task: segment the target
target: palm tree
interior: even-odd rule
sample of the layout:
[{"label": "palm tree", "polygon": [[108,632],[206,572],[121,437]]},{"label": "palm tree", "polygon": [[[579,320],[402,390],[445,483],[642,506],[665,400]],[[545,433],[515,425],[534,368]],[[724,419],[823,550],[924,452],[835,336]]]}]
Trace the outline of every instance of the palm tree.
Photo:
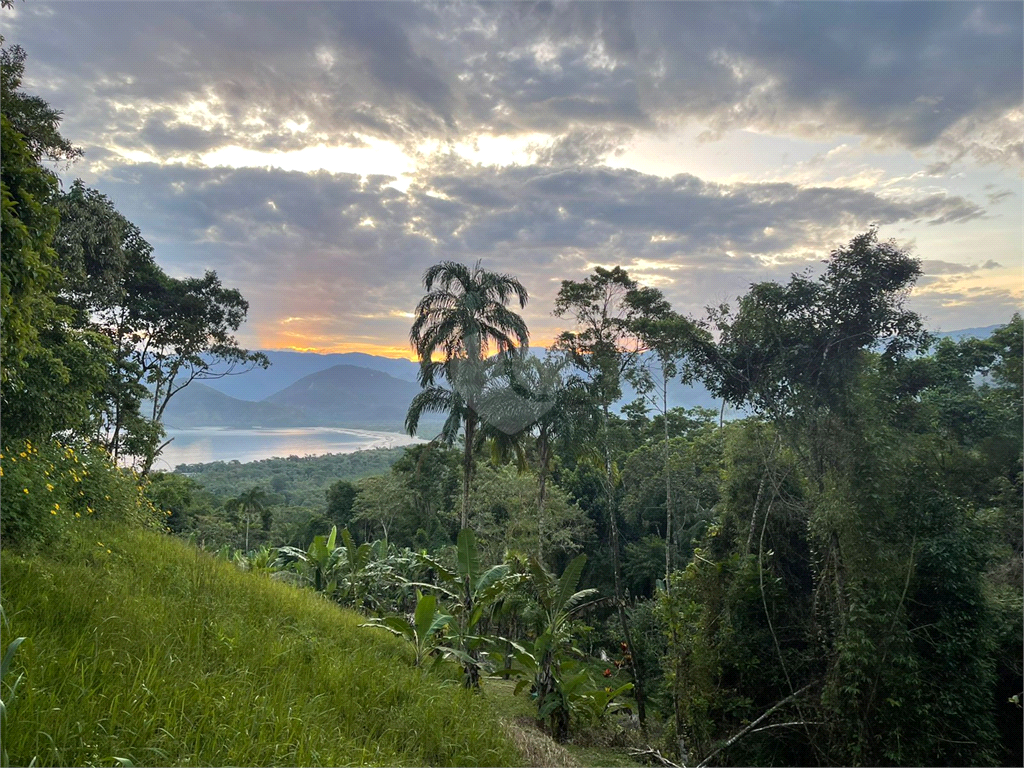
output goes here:
[{"label": "palm tree", "polygon": [[556,444],[570,445],[577,453],[585,452],[588,439],[596,433],[601,411],[580,377],[566,375],[568,360],[550,355],[544,359],[532,357],[506,360],[500,371],[507,382],[503,387],[491,387],[483,399],[481,409],[488,421],[486,434],[494,440],[500,458],[519,457],[522,466],[523,438],[531,433],[536,436],[534,445],[537,457],[538,495],[538,559],[543,563],[543,550],[547,478],[551,470]]},{"label": "palm tree", "polygon": [[225,508],[230,512],[239,512],[245,524],[245,552],[248,553],[249,527],[265,509],[265,503],[267,499],[267,493],[259,487],[253,487],[236,498],[231,499],[225,503]]},{"label": "palm tree", "polygon": [[[419,379],[423,391],[412,400],[406,420],[406,430],[414,436],[423,412],[448,413],[447,418],[438,439],[448,444],[453,443],[461,426],[464,437],[464,480],[461,527],[468,527],[470,485],[473,467],[473,448],[479,423],[478,404],[488,378],[488,352],[507,352],[525,349],[528,344],[528,330],[522,318],[506,306],[515,297],[524,308],[528,299],[527,291],[515,277],[483,270],[479,262],[472,268],[457,262],[447,261],[432,266],[425,272],[423,280],[427,293],[418,304],[410,338],[421,364]],[[447,380],[449,388],[436,384],[439,376]]]}]

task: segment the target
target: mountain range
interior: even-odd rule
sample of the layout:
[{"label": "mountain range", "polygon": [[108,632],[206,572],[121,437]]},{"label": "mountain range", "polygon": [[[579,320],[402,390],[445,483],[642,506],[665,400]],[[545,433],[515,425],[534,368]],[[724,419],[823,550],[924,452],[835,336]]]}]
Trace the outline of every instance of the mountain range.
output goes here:
[{"label": "mountain range", "polygon": [[[279,350],[263,351],[271,361],[270,367],[191,384],[174,397],[166,410],[164,420],[167,427],[183,429],[205,426],[243,428],[272,428],[320,426],[402,431],[408,405],[421,388],[417,385],[418,362],[406,359],[393,359],[361,353],[340,353],[326,354]],[[670,383],[669,407],[703,407],[716,409],[721,405],[701,384],[687,385],[677,381]],[[969,337],[986,338],[998,325],[936,333],[937,337],[965,338]],[[429,413],[425,418],[421,434],[435,430],[444,418]],[[636,392],[625,384],[620,406],[635,399]]]}]

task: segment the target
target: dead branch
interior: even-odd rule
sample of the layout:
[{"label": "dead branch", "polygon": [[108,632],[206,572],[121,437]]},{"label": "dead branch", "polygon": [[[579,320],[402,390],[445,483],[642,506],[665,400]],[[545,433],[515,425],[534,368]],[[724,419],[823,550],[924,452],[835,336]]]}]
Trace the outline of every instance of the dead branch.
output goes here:
[{"label": "dead branch", "polygon": [[780,708],[795,699],[810,688],[813,684],[808,684],[778,702],[756,719],[727,740],[727,741],[707,755],[697,768],[706,768],[713,757],[733,744],[745,735],[752,731],[762,722]]}]

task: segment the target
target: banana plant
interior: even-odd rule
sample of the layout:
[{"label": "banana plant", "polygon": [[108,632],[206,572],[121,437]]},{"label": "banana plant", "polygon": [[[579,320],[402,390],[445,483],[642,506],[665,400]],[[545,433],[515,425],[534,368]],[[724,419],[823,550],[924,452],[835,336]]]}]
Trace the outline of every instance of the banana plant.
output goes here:
[{"label": "banana plant", "polygon": [[361,603],[361,590],[363,578],[373,555],[373,546],[367,542],[357,546],[347,528],[343,528],[341,532],[343,546],[338,549],[341,567],[339,575],[343,577],[342,588],[338,595],[339,601],[358,607]]},{"label": "banana plant", "polygon": [[320,535],[315,536],[308,549],[304,551],[295,547],[285,546],[279,547],[279,565],[293,567],[302,580],[312,585],[317,592],[323,592],[329,595],[333,594],[337,586],[336,575],[342,553],[336,548],[337,530],[335,525],[328,536]]},{"label": "banana plant", "polygon": [[546,723],[553,737],[561,741],[567,734],[573,696],[581,691],[588,678],[586,672],[575,672],[568,656],[573,652],[570,620],[580,611],[599,602],[595,589],[576,590],[586,563],[586,555],[581,554],[572,561],[558,579],[546,569],[536,557],[531,557],[529,561],[533,591],[542,611],[538,635],[532,643],[521,644],[506,640],[511,645],[515,662],[511,668],[503,671],[504,676],[520,678],[515,690],[517,694],[530,685],[537,705],[537,719]]},{"label": "banana plant", "polygon": [[407,640],[412,644],[415,654],[414,666],[419,667],[432,652],[439,651],[438,659],[452,653],[453,649],[440,645],[438,641],[442,632],[453,620],[453,616],[437,611],[437,595],[430,594],[424,595],[417,589],[417,602],[412,622],[402,616],[391,616],[383,618],[374,618],[359,626],[381,628]]},{"label": "banana plant", "polygon": [[496,565],[487,570],[483,569],[473,530],[466,527],[459,532],[457,542],[456,571],[451,570],[425,554],[418,555],[420,562],[433,570],[445,586],[415,582],[415,585],[434,589],[454,600],[453,611],[457,620],[452,628],[461,653],[459,657],[463,662],[465,675],[464,682],[467,687],[478,687],[482,663],[478,653],[490,640],[479,634],[478,627],[487,609],[508,589],[522,578],[519,574],[511,573],[511,567],[507,564]]}]

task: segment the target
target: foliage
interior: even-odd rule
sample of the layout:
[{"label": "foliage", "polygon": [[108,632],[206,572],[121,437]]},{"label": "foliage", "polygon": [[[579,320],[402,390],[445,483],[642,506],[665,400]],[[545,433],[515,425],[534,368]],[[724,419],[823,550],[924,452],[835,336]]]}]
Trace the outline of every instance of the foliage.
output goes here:
[{"label": "foliage", "polygon": [[552,484],[547,488],[543,519],[537,504],[537,486],[533,477],[517,473],[513,467],[483,466],[475,474],[470,495],[473,512],[470,521],[485,559],[492,562],[501,560],[509,550],[539,553],[543,550],[552,561],[567,560],[579,553],[592,530],[592,524],[579,507],[569,501],[564,491]]},{"label": "foliage", "polygon": [[[581,693],[581,688],[587,680],[587,673],[568,663],[572,640],[570,619],[593,602],[596,590],[576,590],[586,562],[586,555],[579,555],[571,561],[561,576],[556,578],[533,556],[529,561],[532,589],[541,608],[535,641],[524,643],[513,643],[515,664],[502,674],[518,678],[516,694],[530,685],[537,705],[536,719],[545,723],[554,739],[564,739],[568,731],[573,698],[588,698],[593,707],[600,704],[599,711],[602,716],[614,696],[595,696],[596,692]],[[615,696],[631,689],[631,683],[616,690]]]},{"label": "foliage", "polygon": [[455,568],[451,569],[424,553],[418,556],[421,563],[431,569],[438,584],[433,585],[426,583],[418,585],[438,590],[453,600],[451,610],[457,621],[453,626],[459,659],[463,663],[465,687],[478,688],[481,666],[480,652],[489,642],[489,638],[482,636],[478,630],[486,612],[501,598],[506,591],[520,580],[506,563],[484,569],[473,529],[465,528],[459,532],[456,549]]},{"label": "foliage", "polygon": [[50,245],[57,221],[57,213],[52,201],[56,192],[56,183],[52,175],[45,171],[32,156],[22,135],[16,132],[5,114],[0,117],[0,136],[2,140],[2,215],[0,233],[3,250],[0,304],[2,311],[0,345],[3,361],[3,381],[6,390],[17,385],[17,374],[25,365],[27,356],[39,352],[38,328],[52,320],[55,312],[51,289],[55,276],[54,253]]},{"label": "foliage", "polygon": [[412,622],[401,616],[393,616],[372,619],[361,626],[382,628],[404,638],[412,644],[415,653],[414,666],[421,666],[428,655],[435,655],[437,660],[443,659],[443,652],[451,650],[439,644],[441,633],[452,621],[452,616],[437,611],[437,596],[432,594],[424,595],[417,590],[417,600]]},{"label": "foliage", "polygon": [[175,468],[176,473],[183,474],[198,482],[214,495],[225,497],[235,496],[258,484],[269,484],[275,493],[281,494],[290,505],[317,507],[324,503],[326,489],[339,480],[354,480],[383,473],[406,454],[404,448],[381,448],[345,454],[331,454],[322,456],[273,458],[249,463],[229,462],[216,462],[200,464],[182,464]]},{"label": "foliage", "polygon": [[969,414],[983,415],[1003,397],[969,382],[979,366],[996,358],[986,344],[943,342],[932,359],[904,357],[924,341],[917,317],[902,308],[902,297],[916,273],[916,262],[869,233],[837,252],[819,281],[795,275],[788,285],[757,284],[728,323],[718,316],[721,344],[703,351],[709,383],[725,396],[750,403],[770,420],[735,422],[728,430],[718,512],[689,564],[662,596],[670,651],[666,671],[675,704],[675,753],[685,760],[727,760],[741,764],[988,764],[999,759],[992,705],[995,686],[994,605],[985,583],[993,552],[994,516],[978,512],[998,498],[995,489],[1018,472],[1019,443],[1004,442],[1001,454],[981,447],[996,429],[996,418],[971,430]]},{"label": "foliage", "polygon": [[258,487],[253,487],[237,497],[228,500],[225,504],[225,508],[229,515],[239,514],[245,527],[245,540],[244,549],[247,553],[249,549],[249,527],[258,520],[262,521],[264,531],[269,530],[273,512],[267,506],[267,492]]},{"label": "foliage", "polygon": [[152,528],[165,527],[168,513],[157,509],[146,495],[144,482],[130,470],[113,465],[103,450],[94,447],[62,444],[52,441],[42,443],[24,442],[5,446],[0,454],[0,472],[4,493],[3,514],[0,518],[0,530],[5,546],[16,545],[26,548],[53,544],[83,520],[93,517]]},{"label": "foliage", "polygon": [[849,245],[833,251],[817,281],[808,274],[794,274],[787,285],[769,282],[755,284],[740,301],[735,314],[725,304],[709,314],[721,337],[717,345],[707,337],[696,337],[692,351],[707,383],[714,393],[735,404],[749,403],[760,412],[782,416],[801,409],[841,405],[843,394],[854,379],[864,349],[879,347],[886,362],[898,359],[913,350],[923,350],[929,342],[918,315],[903,308],[903,301],[921,270],[918,262],[892,242],[878,242],[876,229],[855,237]]},{"label": "foliage", "polygon": [[[522,318],[506,306],[514,296],[522,309],[529,299],[526,290],[515,277],[483,270],[479,263],[472,269],[456,262],[446,261],[430,267],[424,274],[423,283],[427,293],[418,304],[409,337],[420,361],[419,382],[424,389],[410,404],[406,425],[409,435],[416,435],[421,415],[426,412],[448,414],[439,438],[446,444],[452,444],[460,427],[463,431],[463,499],[460,529],[469,526],[469,488],[474,464],[473,453],[479,421],[478,405],[494,362],[486,359],[491,347],[507,355],[528,347],[528,330]],[[444,377],[450,388],[437,385],[438,377]]]}]

